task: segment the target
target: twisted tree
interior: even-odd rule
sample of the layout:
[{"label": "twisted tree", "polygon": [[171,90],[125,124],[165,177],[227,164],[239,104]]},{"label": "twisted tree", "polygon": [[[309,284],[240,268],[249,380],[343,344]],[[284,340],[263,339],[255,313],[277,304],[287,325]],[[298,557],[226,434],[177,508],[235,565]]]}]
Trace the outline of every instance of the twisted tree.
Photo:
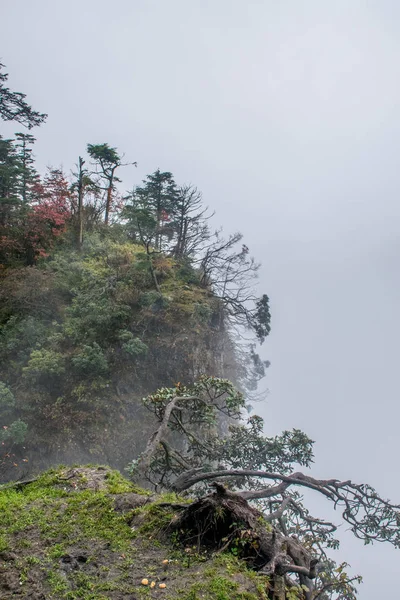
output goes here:
[{"label": "twisted tree", "polygon": [[47,115],[33,110],[25,100],[26,95],[22,93],[13,91],[5,85],[8,79],[8,74],[1,71],[6,67],[0,63],[0,117],[6,121],[15,121],[25,126],[29,129],[35,126],[38,126],[46,120]]},{"label": "twisted tree", "polygon": [[[297,470],[298,466],[309,468],[313,459],[313,442],[302,432],[296,429],[271,438],[263,435],[263,420],[257,416],[250,416],[245,424],[241,419],[245,403],[244,397],[229,381],[212,377],[203,377],[191,386],[176,384],[175,388],[163,388],[144,399],[145,406],[153,413],[156,423],[155,431],[142,455],[130,465],[132,477],[158,490],[171,490],[198,498],[183,509],[172,525],[184,542],[222,550],[233,550],[258,572],[269,576],[269,595],[271,599],[294,598],[327,600],[331,599],[354,600],[360,576],[347,576],[345,563],[337,566],[328,553],[340,544],[334,536],[337,524],[310,515],[301,495],[301,489],[312,490],[329,500],[355,535],[365,543],[388,542],[400,548],[400,507],[383,498],[369,485],[331,479],[318,479]],[[228,435],[221,435],[228,422]],[[207,482],[211,482],[212,494],[208,493]]]}]

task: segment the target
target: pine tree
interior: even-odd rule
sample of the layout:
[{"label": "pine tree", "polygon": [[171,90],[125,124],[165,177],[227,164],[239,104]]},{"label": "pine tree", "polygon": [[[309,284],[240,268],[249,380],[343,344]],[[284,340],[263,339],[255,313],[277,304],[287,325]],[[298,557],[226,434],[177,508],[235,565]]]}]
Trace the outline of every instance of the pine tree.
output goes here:
[{"label": "pine tree", "polygon": [[26,203],[32,201],[33,187],[39,182],[39,176],[34,166],[34,159],[33,152],[31,147],[36,140],[32,134],[16,133],[17,142],[15,146],[20,163],[20,195],[23,202]]},{"label": "pine tree", "polygon": [[1,135],[0,137],[0,226],[3,227],[10,223],[11,216],[20,203],[19,191],[20,189],[19,180],[21,173],[21,164],[12,139],[4,139]]},{"label": "pine tree", "polygon": [[8,78],[8,74],[1,71],[6,67],[0,62],[0,117],[6,121],[15,121],[25,126],[29,129],[35,126],[38,126],[46,120],[47,116],[46,114],[35,111],[25,101],[26,95],[19,92],[14,92],[8,88],[5,84]]},{"label": "pine tree", "polygon": [[141,211],[143,222],[145,214],[147,226],[153,223],[153,239],[154,248],[157,252],[163,250],[163,238],[172,236],[174,232],[170,224],[178,199],[178,190],[171,172],[162,172],[158,169],[152,174],[147,176],[147,179],[143,181],[143,186],[135,189],[128,199],[132,208]]},{"label": "pine tree", "polygon": [[106,195],[104,221],[105,225],[108,225],[109,221],[109,216],[112,209],[113,195],[115,191],[115,184],[121,181],[115,174],[117,169],[122,166],[126,166],[129,164],[134,164],[136,167],[136,163],[126,163],[122,163],[123,156],[120,156],[116,148],[111,147],[106,143],[101,144],[88,144],[87,149],[88,153],[93,160],[96,167],[96,172],[104,183],[104,188]]},{"label": "pine tree", "polygon": [[14,256],[21,252],[21,243],[24,218],[26,217],[28,206],[23,203],[20,195],[21,189],[21,177],[23,173],[22,164],[13,140],[9,139],[5,139],[0,136],[0,261],[5,264]]}]

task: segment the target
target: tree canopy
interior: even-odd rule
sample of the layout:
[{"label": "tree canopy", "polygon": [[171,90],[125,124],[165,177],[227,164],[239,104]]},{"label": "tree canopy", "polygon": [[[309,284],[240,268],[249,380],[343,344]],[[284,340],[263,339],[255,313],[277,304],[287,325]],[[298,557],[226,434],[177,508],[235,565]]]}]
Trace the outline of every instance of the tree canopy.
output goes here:
[{"label": "tree canopy", "polygon": [[19,123],[30,129],[41,124],[46,120],[47,116],[45,113],[40,113],[32,109],[25,99],[26,95],[20,92],[15,92],[6,86],[6,83],[8,79],[8,74],[4,72],[5,66],[0,63],[0,117],[6,121],[14,121]]},{"label": "tree canopy", "polygon": [[[283,577],[285,589],[293,588],[294,597],[309,600],[334,598],[353,599],[356,591],[353,583],[361,578],[346,575],[345,566],[334,567],[328,553],[329,548],[338,548],[339,542],[334,536],[337,525],[310,514],[301,495],[301,489],[312,490],[331,502],[355,536],[367,543],[388,542],[400,548],[400,507],[383,498],[370,486],[332,478],[322,480],[296,470],[295,466],[310,467],[313,461],[313,442],[300,430],[286,431],[272,438],[264,436],[263,419],[256,415],[250,416],[244,424],[241,418],[246,398],[227,380],[203,376],[191,386],[185,386],[179,383],[173,388],[163,388],[145,398],[143,403],[154,416],[155,430],[144,452],[131,464],[130,473],[135,480],[150,483],[157,490],[171,490],[199,497],[205,495],[207,481],[217,490],[211,495],[203,497],[185,511],[178,524],[189,530],[205,543],[209,542],[212,529],[216,548],[228,547],[237,543],[238,530],[247,529],[247,541],[242,548],[243,557],[254,563],[256,569],[270,575],[276,582]],[[255,523],[253,510],[248,503],[254,501],[267,526],[263,531]],[[221,435],[227,418],[231,423],[225,435]],[[226,516],[217,515],[223,507]],[[227,527],[226,523],[231,517],[233,522]],[[255,554],[253,544],[258,543]]]}]

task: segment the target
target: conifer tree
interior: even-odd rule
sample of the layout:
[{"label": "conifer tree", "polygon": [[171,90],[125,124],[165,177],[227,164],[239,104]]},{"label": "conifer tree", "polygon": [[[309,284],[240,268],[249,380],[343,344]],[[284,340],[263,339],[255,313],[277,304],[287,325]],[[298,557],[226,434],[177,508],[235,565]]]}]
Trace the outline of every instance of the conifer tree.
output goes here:
[{"label": "conifer tree", "polygon": [[17,141],[15,145],[20,163],[20,194],[22,202],[26,203],[32,200],[33,187],[39,182],[39,176],[34,166],[34,158],[32,148],[32,146],[36,140],[31,134],[19,133],[15,134]]},{"label": "conifer tree", "polygon": [[26,95],[22,93],[13,91],[5,85],[8,79],[8,73],[2,72],[5,67],[1,62],[0,64],[0,117],[6,121],[15,121],[25,126],[29,129],[35,126],[38,126],[46,120],[47,115],[33,110],[25,100]]},{"label": "conifer tree", "polygon": [[142,217],[146,214],[147,223],[149,224],[151,219],[153,223],[154,247],[155,251],[160,251],[164,249],[163,244],[164,237],[173,235],[173,229],[169,224],[172,215],[175,209],[178,197],[178,190],[171,172],[161,172],[159,168],[152,174],[147,176],[143,183],[143,187],[137,187],[128,198],[131,208],[141,211]]},{"label": "conifer tree", "polygon": [[[109,221],[110,212],[112,209],[113,195],[115,192],[115,184],[121,181],[116,175],[116,170],[122,166],[126,166],[130,163],[122,163],[123,156],[120,156],[116,148],[111,147],[106,143],[101,144],[88,144],[87,149],[89,155],[93,160],[96,168],[96,172],[99,176],[100,180],[104,182],[104,187],[100,186],[104,189],[106,194],[104,220],[105,225],[108,225]],[[132,164],[136,165],[136,163],[131,163]]]}]

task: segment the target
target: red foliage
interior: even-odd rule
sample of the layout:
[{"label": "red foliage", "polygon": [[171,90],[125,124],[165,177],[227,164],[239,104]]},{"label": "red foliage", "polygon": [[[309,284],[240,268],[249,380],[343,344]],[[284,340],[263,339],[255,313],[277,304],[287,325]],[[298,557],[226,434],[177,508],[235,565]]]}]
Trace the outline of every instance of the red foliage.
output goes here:
[{"label": "red foliage", "polygon": [[65,230],[71,215],[71,194],[68,182],[61,169],[50,169],[42,182],[38,179],[32,186],[31,191],[33,199],[30,205],[25,204],[20,197],[8,216],[8,220],[0,224],[0,263],[11,264],[16,260],[29,265],[34,264],[39,257],[46,257],[57,239]]},{"label": "red foliage", "polygon": [[70,195],[69,186],[62,171],[58,169],[51,169],[43,182],[35,185],[35,189],[36,203],[32,206],[27,218],[25,241],[33,254],[34,259],[47,256],[55,241],[65,230],[67,223],[71,216],[70,203]]}]

